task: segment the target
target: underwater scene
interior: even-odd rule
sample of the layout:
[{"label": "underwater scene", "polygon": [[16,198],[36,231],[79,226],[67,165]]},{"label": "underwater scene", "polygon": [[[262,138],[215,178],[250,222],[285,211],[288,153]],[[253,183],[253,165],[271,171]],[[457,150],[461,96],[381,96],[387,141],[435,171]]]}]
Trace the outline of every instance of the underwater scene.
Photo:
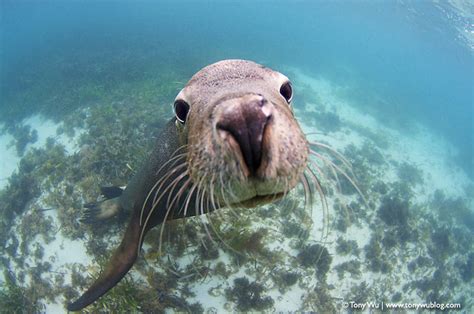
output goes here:
[{"label": "underwater scene", "polygon": [[[79,310],[85,313],[140,313],[313,312],[317,313],[446,310],[473,313],[474,305],[474,3],[466,0],[386,1],[203,1],[0,1],[0,313],[64,313]],[[226,82],[236,80],[236,90],[271,90],[272,104],[253,92],[241,111],[257,102],[263,109],[239,119],[216,108],[209,116],[194,108],[211,106],[205,99],[231,92]],[[273,163],[277,156],[288,156],[275,172],[292,173],[264,185],[271,193],[246,204],[239,197],[244,184],[229,169],[247,169],[243,176],[256,176],[264,165]],[[184,134],[190,142],[216,135],[231,147],[241,147],[240,159],[217,161],[220,173],[206,172],[196,181],[195,174],[217,157],[210,155],[193,164],[192,149],[204,154],[215,141],[171,147],[167,144]],[[123,239],[128,242],[134,226],[130,221],[139,221],[139,247],[127,247],[138,258],[103,291],[92,284],[105,273],[118,272],[121,255],[112,255]],[[233,72],[218,62],[216,73],[191,81],[198,86],[181,92],[193,75],[206,66],[225,59],[251,60],[284,75],[258,67],[254,75],[241,74],[248,63],[243,63]],[[257,143],[253,138],[242,139],[235,130],[243,123],[266,123]],[[155,179],[160,170],[139,170],[158,154],[157,166],[188,171],[175,178],[173,172]],[[169,205],[182,200],[186,218],[169,219],[166,207],[151,213],[161,203]],[[132,213],[124,210],[127,194],[135,194],[144,205]],[[131,188],[142,174],[151,180],[152,190]],[[92,286],[95,294],[82,306],[70,306]],[[201,126],[218,115],[223,117],[212,132]],[[109,199],[123,201],[107,214],[103,211]],[[267,160],[269,147],[285,142]],[[300,132],[305,140],[293,145]],[[152,210],[145,208],[153,195]],[[161,220],[147,225],[159,215]]]}]

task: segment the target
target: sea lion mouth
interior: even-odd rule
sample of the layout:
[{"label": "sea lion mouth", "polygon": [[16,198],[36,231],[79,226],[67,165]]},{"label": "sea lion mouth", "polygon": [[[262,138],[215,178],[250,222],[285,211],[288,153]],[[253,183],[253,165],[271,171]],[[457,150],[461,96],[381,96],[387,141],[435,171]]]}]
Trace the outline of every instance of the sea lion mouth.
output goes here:
[{"label": "sea lion mouth", "polygon": [[260,152],[258,163],[256,162],[252,163],[250,160],[251,166],[250,166],[241,147],[235,137],[231,133],[226,130],[220,129],[218,132],[222,140],[227,143],[230,152],[240,166],[240,168],[245,178],[256,177],[257,169],[253,168],[256,166],[260,167],[262,157]]},{"label": "sea lion mouth", "polygon": [[228,100],[221,106],[226,106],[221,111],[219,118],[215,125],[215,127],[221,139],[228,142],[240,163],[242,169],[246,177],[250,176],[256,177],[259,169],[262,164],[262,159],[265,153],[264,140],[264,135],[272,115],[272,109],[271,105],[262,95],[256,94],[251,94]]}]

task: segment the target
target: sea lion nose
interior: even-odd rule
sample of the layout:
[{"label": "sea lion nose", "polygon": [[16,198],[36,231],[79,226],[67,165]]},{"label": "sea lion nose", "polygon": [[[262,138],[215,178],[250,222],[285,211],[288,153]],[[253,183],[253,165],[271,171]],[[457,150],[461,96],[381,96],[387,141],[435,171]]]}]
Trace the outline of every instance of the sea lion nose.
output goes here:
[{"label": "sea lion nose", "polygon": [[239,98],[237,102],[234,101],[225,108],[216,125],[217,129],[226,131],[232,135],[240,147],[244,160],[251,174],[255,174],[261,163],[262,159],[262,145],[265,128],[271,116],[271,108],[267,100],[262,95],[248,95],[243,97]]}]

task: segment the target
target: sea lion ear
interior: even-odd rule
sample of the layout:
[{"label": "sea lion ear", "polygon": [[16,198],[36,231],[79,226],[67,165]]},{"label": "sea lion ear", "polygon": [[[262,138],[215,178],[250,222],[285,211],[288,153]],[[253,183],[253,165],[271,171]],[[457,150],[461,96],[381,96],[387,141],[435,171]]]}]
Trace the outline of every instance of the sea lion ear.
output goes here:
[{"label": "sea lion ear", "polygon": [[291,102],[293,95],[293,91],[292,86],[290,81],[285,81],[281,86],[279,92],[280,90],[280,94],[284,97],[288,104]]},{"label": "sea lion ear", "polygon": [[177,99],[174,103],[174,110],[177,121],[178,121],[182,124],[185,124],[190,107],[188,103],[185,101],[181,99]]}]

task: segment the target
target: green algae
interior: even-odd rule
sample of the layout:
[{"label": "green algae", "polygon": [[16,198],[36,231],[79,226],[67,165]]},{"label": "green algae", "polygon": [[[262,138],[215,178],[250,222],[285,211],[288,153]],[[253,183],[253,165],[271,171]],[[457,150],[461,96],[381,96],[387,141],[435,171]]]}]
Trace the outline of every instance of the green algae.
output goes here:
[{"label": "green algae", "polygon": [[25,152],[27,145],[31,143],[35,143],[38,139],[38,135],[37,130],[32,130],[30,125],[20,125],[20,124],[8,129],[9,133],[13,135],[14,139],[9,145],[13,146],[14,144],[18,156],[23,156]]},{"label": "green algae", "polygon": [[333,313],[337,312],[334,300],[331,295],[331,292],[326,284],[319,284],[309,291],[304,297],[302,304],[302,308],[312,310],[310,311],[325,313]]},{"label": "green algae", "polygon": [[301,249],[297,256],[298,261],[303,267],[310,268],[310,267],[316,269],[316,276],[320,281],[324,281],[331,266],[332,258],[327,249],[327,248],[319,244],[314,244],[305,246]]},{"label": "green algae", "polygon": [[119,312],[136,313],[141,312],[141,307],[140,305],[141,301],[139,295],[139,290],[136,283],[127,275],[125,278],[105,295],[89,306],[87,310],[94,313],[105,312]]},{"label": "green algae", "polygon": [[234,287],[226,289],[225,294],[227,299],[236,303],[237,310],[245,312],[250,311],[260,311],[264,310],[269,309],[274,305],[274,301],[271,297],[263,295],[264,290],[264,286],[256,282],[250,282],[247,277],[242,277],[234,280]]},{"label": "green algae", "polygon": [[[81,214],[82,197],[87,201],[95,201],[101,185],[124,185],[153,145],[153,132],[159,129],[170,114],[169,110],[153,106],[165,93],[174,94],[178,84],[169,84],[163,91],[155,92],[154,87],[160,85],[159,81],[149,79],[125,98],[126,88],[119,90],[102,85],[94,87],[90,85],[76,89],[74,97],[87,104],[87,109],[73,105],[62,113],[68,114],[58,134],[76,135],[81,128],[87,131],[81,136],[79,149],[69,157],[59,145],[50,139],[47,153],[40,149],[30,156],[25,154],[25,165],[5,197],[8,207],[18,205],[14,213],[5,211],[5,215],[25,219],[24,233],[36,210],[31,204],[38,200],[38,192],[51,191],[45,200],[46,209],[56,210],[62,227],[60,233],[70,239],[87,238],[88,254],[98,257],[111,250],[115,242],[109,239],[123,228],[125,217],[118,217],[106,226],[86,226],[76,223]],[[221,280],[235,274],[243,267],[246,274],[263,270],[263,278],[270,276],[272,283],[283,293],[298,284],[308,291],[300,309],[334,313],[334,292],[319,280],[315,288],[306,286],[304,279],[315,275],[324,279],[331,274],[331,267],[326,272],[317,270],[319,259],[308,264],[308,268],[299,267],[304,259],[301,255],[294,257],[299,272],[278,272],[273,276],[268,275],[270,263],[281,265],[288,256],[271,251],[267,241],[278,239],[270,228],[254,228],[255,218],[279,220],[281,227],[276,229],[298,245],[289,246],[300,250],[309,247],[308,215],[299,203],[295,207],[279,204],[248,212],[237,219],[231,215],[210,218],[213,222],[206,225],[217,244],[212,244],[197,220],[181,225],[166,224],[164,242],[166,255],[158,253],[159,231],[150,233],[146,243],[152,246],[146,253],[146,260],[137,262],[136,270],[143,274],[148,271],[155,273],[147,264],[168,269],[157,276],[150,276],[147,283],[124,282],[106,303],[94,309],[100,311],[114,308],[118,305],[131,312],[143,312],[160,311],[166,308],[189,312],[203,312],[203,305],[185,303],[183,296],[193,296],[188,285],[206,281],[216,276]],[[422,183],[409,184],[408,180],[393,183],[380,181],[380,175],[388,166],[377,141],[373,139],[359,148],[355,146],[346,148],[361,186],[375,202],[375,211],[361,206],[362,202],[355,200],[348,206],[338,204],[334,210],[339,231],[344,231],[356,224],[382,224],[385,229],[373,227],[373,239],[364,249],[366,265],[353,260],[332,267],[338,275],[358,277],[361,269],[387,274],[387,281],[401,263],[412,260],[420,254],[415,263],[407,265],[419,274],[435,268],[469,278],[469,260],[465,258],[457,261],[458,269],[445,258],[425,257],[425,248],[408,227],[420,229],[431,245],[443,244],[443,238],[422,230],[428,228],[439,229],[442,223],[432,219],[429,227],[422,221],[415,223],[421,215],[409,202],[408,211],[400,210],[401,216],[392,217],[390,212],[381,208],[396,208],[414,196],[413,187]],[[463,202],[434,195],[429,208],[434,208],[444,217],[468,227],[471,216],[462,211]],[[426,298],[445,295],[444,286],[435,286],[434,277],[410,287]],[[452,252],[462,248],[467,252],[473,248],[468,246],[464,229],[446,230],[449,244],[453,246]],[[77,296],[77,289],[85,289],[87,281],[77,273],[73,281],[75,288],[66,287],[60,292],[69,300]],[[349,182],[340,176],[340,189],[324,188],[330,198],[337,197],[339,192],[350,197],[355,194]],[[20,244],[8,234],[9,227],[2,217],[2,236],[11,255],[20,250]],[[47,299],[45,290],[56,291],[64,285],[59,278],[55,278],[56,288],[41,281],[33,288],[41,292],[43,299]],[[357,289],[375,290],[378,284],[353,285],[351,300],[364,300],[363,296],[357,294]],[[191,255],[191,260],[186,266],[177,268],[165,260]],[[419,246],[419,251],[401,255],[401,246],[408,240]],[[347,243],[337,241],[335,250],[339,254],[354,254],[355,250],[348,250]],[[38,274],[50,272],[47,264],[41,263],[28,277],[39,278]],[[41,260],[42,252],[36,246],[29,249],[25,243],[23,251]],[[24,186],[34,193],[25,195],[25,203],[14,196],[21,195]],[[225,263],[218,261],[225,254],[247,257],[233,258]],[[264,298],[268,288],[261,284],[260,298]],[[212,224],[226,244],[220,243]],[[238,310],[239,298],[231,299]],[[47,222],[42,220],[39,229],[45,229]],[[168,81],[179,75],[169,74]],[[32,241],[33,237],[28,235],[25,242]],[[80,69],[71,69],[79,76]],[[98,73],[101,69],[87,69]],[[456,281],[449,281],[451,285],[456,285]],[[232,292],[236,285],[227,289]],[[110,98],[104,94],[112,92]],[[450,211],[459,207],[461,211]],[[201,244],[206,241],[207,249]],[[43,233],[35,230],[36,235]]]},{"label": "green algae", "polygon": [[39,313],[44,311],[44,305],[40,301],[40,297],[35,289],[26,287],[19,284],[14,274],[5,268],[4,273],[5,282],[0,285],[0,311],[3,313]]},{"label": "green algae", "polygon": [[345,273],[349,273],[351,278],[360,278],[362,274],[361,267],[361,262],[357,260],[350,260],[337,265],[334,268],[337,273],[339,281],[343,279],[345,275]]},{"label": "green algae", "polygon": [[351,255],[358,256],[360,250],[359,250],[357,242],[354,240],[346,240],[342,237],[338,237],[336,241],[336,251],[339,255],[344,256],[351,254]]}]

